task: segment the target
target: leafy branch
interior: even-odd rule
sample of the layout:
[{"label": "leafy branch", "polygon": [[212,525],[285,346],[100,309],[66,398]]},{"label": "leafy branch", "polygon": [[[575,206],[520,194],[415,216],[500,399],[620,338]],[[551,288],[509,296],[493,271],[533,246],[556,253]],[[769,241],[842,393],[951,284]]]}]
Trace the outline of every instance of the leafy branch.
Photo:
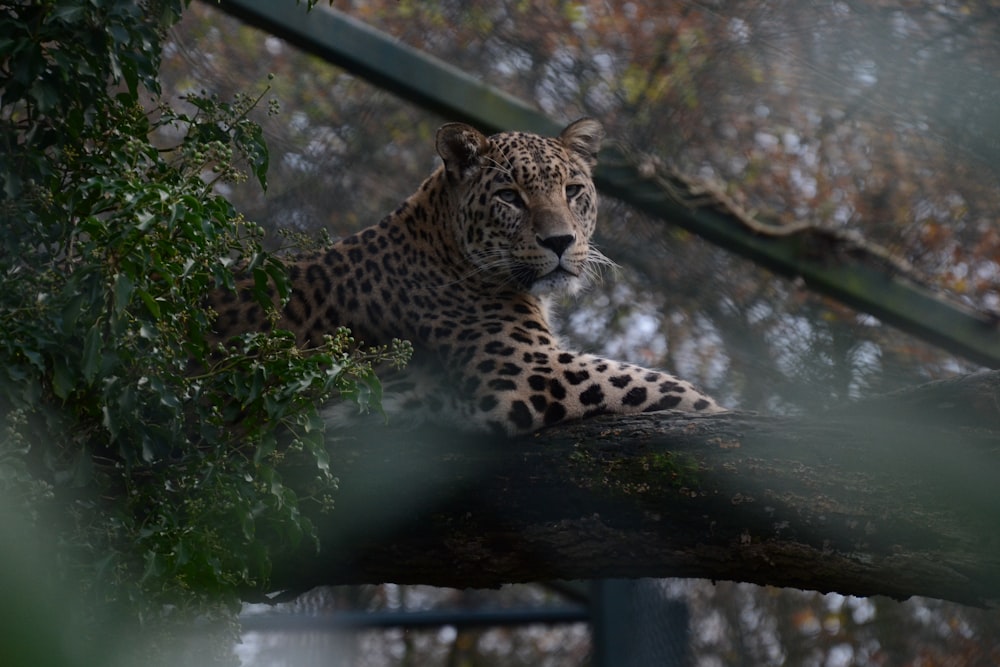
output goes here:
[{"label": "leafy branch", "polygon": [[[177,110],[156,99],[159,50],[164,29],[187,3],[165,0],[103,2],[68,0],[58,3],[34,2],[0,10],[0,144],[0,443],[0,494],[39,526],[55,526],[60,544],[58,582],[96,604],[115,607],[141,631],[165,638],[197,617],[229,619],[242,591],[265,589],[275,558],[317,545],[317,533],[303,506],[329,511],[339,483],[324,446],[326,427],[315,406],[341,395],[364,409],[379,410],[381,391],[375,371],[381,364],[405,364],[410,349],[404,344],[361,350],[346,330],[337,331],[316,349],[298,349],[291,333],[249,334],[218,347],[211,333],[215,315],[203,301],[212,290],[235,287],[237,273],[250,277],[254,296],[272,315],[289,290],[282,260],[262,249],[263,228],[243,218],[215,187],[253,177],[265,188],[269,156],[260,126],[252,118],[269,90],[224,101],[214,96],[188,95],[194,113]],[[139,90],[154,93],[153,111],[140,106]],[[162,148],[165,132],[176,138],[172,147]]]}]

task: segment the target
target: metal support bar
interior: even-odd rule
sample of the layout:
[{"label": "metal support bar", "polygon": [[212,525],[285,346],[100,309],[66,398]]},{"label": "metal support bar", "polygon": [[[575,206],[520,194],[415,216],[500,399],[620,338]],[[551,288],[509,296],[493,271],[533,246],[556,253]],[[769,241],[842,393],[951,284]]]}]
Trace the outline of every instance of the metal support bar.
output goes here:
[{"label": "metal support bar", "polygon": [[426,629],[449,625],[459,628],[546,624],[588,623],[591,618],[589,610],[583,607],[571,606],[479,610],[467,609],[397,612],[339,611],[327,614],[306,615],[302,614],[253,614],[241,615],[239,620],[242,631],[302,631],[369,628],[387,628]]},{"label": "metal support bar", "polygon": [[635,579],[606,579],[592,582],[593,613],[592,630],[593,652],[592,667],[645,667],[653,664],[659,667],[681,667],[690,664],[689,612],[686,602],[667,598],[659,594],[651,580]]},{"label": "metal support bar", "polygon": [[653,216],[667,220],[719,246],[742,256],[782,276],[802,279],[811,290],[827,296],[976,363],[992,368],[1000,368],[1000,324],[965,306],[948,300],[885,269],[843,258],[818,256],[803,246],[802,237],[797,235],[773,236],[758,234],[730,215],[710,208],[689,207],[677,201],[673,193],[656,181],[643,178],[637,164],[613,147],[602,151],[599,186],[602,191],[618,198]]},{"label": "metal support bar", "polygon": [[[665,188],[641,176],[638,165],[611,149],[604,150],[594,180],[602,191],[787,277],[802,277],[810,288],[986,367],[1000,368],[1000,329],[994,320],[882,270],[853,262],[849,263],[812,256],[798,247],[793,237],[759,235],[733,216],[713,209],[691,207],[677,201]],[[335,10],[320,7],[310,13],[288,0],[221,0],[220,8],[407,100],[450,119],[467,121],[487,131],[514,129],[554,135],[563,127],[526,103],[485,84],[441,60],[407,46],[396,39]]]},{"label": "metal support bar", "polygon": [[563,128],[528,104],[498,89],[488,86],[461,70],[437,58],[406,45],[391,36],[336,10],[320,6],[307,13],[305,3],[297,4],[289,0],[221,0],[217,5],[228,13],[356,75],[414,104],[451,120],[472,123],[483,131],[492,132],[515,129],[546,135],[555,135]]}]

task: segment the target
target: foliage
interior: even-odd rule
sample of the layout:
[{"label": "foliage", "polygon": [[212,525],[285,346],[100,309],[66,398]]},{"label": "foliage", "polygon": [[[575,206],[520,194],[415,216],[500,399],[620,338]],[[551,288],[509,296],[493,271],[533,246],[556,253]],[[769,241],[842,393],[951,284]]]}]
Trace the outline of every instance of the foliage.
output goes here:
[{"label": "foliage", "polygon": [[283,297],[288,291],[281,262],[261,249],[262,228],[242,218],[216,188],[252,177],[265,187],[269,156],[260,127],[249,116],[263,96],[238,95],[228,102],[209,95],[188,95],[184,112],[162,103],[141,107],[141,98],[158,99],[157,71],[164,30],[185,9],[181,0],[36,1],[0,9],[0,122],[3,145],[0,155],[0,420],[0,493],[39,524],[57,525],[62,583],[80,587],[92,602],[109,603],[150,628],[168,617],[184,619],[236,608],[241,590],[264,590],[273,556],[316,544],[307,508],[330,509],[337,481],[328,464],[317,404],[340,393],[363,408],[378,405],[379,386],[371,368],[384,361],[402,364],[408,352],[403,344],[361,352],[347,331],[335,332],[320,349],[298,350],[291,334],[246,335],[219,348],[210,335],[213,314],[203,302],[210,290],[235,287],[238,273],[246,276],[261,304],[273,309],[269,286]]}]

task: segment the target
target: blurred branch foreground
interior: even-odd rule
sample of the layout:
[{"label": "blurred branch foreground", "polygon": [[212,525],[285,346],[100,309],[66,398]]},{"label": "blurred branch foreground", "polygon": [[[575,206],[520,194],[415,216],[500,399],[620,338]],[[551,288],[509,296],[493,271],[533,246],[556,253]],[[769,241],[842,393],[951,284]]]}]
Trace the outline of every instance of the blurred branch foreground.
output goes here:
[{"label": "blurred branch foreground", "polygon": [[1000,372],[988,372],[930,384],[815,416],[787,418],[741,413],[702,417],[668,413],[592,419],[508,442],[439,431],[398,432],[391,438],[381,426],[334,443],[331,464],[343,480],[335,511],[319,519],[322,547],[301,560],[276,564],[272,586],[300,590],[319,584],[395,582],[493,588],[507,582],[614,577],[696,577],[899,598],[918,594],[978,605],[996,604],[1000,597]]}]

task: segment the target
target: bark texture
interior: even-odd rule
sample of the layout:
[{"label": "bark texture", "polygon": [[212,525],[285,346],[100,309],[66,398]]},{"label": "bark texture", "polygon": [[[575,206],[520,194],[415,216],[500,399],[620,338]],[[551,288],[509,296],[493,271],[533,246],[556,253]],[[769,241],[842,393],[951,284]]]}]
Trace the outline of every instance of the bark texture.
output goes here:
[{"label": "bark texture", "polygon": [[376,426],[333,442],[331,465],[342,481],[335,512],[320,517],[321,551],[276,564],[272,585],[300,590],[319,584],[398,582],[463,587],[494,587],[507,582],[614,577],[696,577],[899,598],[920,594],[982,606],[1000,602],[1000,372],[989,372],[931,384],[809,417],[789,418],[736,413],[702,417],[672,413],[595,419],[558,427],[516,440],[498,440],[433,430],[400,432]]}]

